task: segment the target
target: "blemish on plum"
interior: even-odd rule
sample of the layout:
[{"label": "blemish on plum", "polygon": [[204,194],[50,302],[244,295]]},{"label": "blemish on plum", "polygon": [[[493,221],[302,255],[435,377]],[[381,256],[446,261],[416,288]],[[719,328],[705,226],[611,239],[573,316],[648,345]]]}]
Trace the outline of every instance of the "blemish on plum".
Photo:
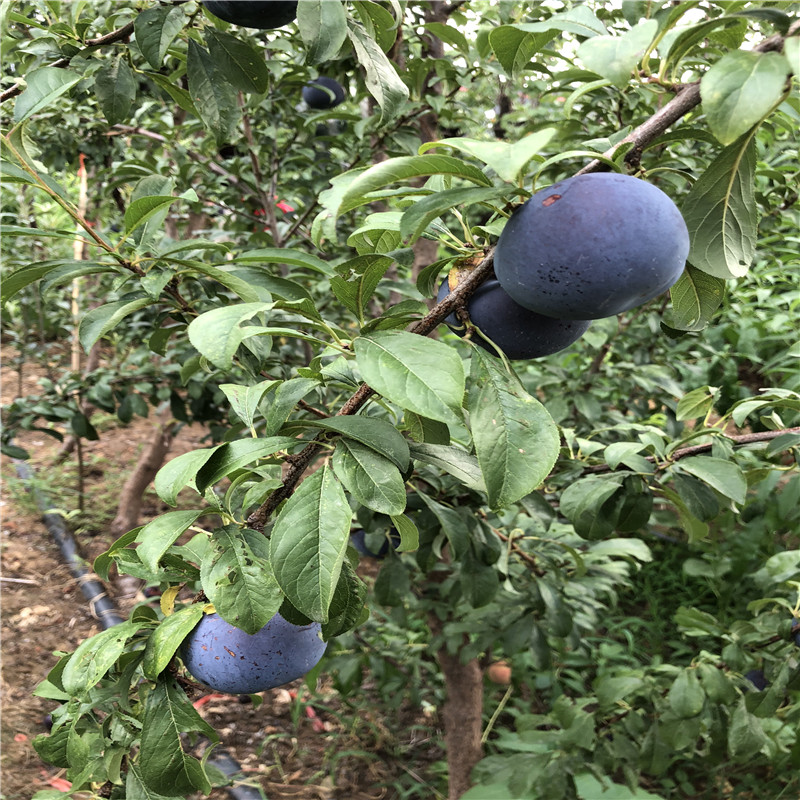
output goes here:
[{"label": "blemish on plum", "polygon": [[552,205],[560,199],[561,199],[562,195],[558,194],[553,194],[541,202],[544,207],[548,207]]}]

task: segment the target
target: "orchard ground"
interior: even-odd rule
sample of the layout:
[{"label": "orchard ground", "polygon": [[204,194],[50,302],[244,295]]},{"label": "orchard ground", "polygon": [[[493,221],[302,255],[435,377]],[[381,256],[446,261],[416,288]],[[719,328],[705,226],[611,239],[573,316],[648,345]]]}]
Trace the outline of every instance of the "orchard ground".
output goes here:
[{"label": "orchard ground", "polygon": [[[313,698],[301,680],[262,694],[264,702],[258,708],[235,697],[206,692],[194,698],[201,713],[220,733],[223,747],[242,766],[245,777],[261,786],[270,800],[375,800],[400,796],[391,785],[401,779],[405,785],[424,780],[425,769],[440,758],[438,721],[416,709],[402,709],[395,720],[387,720],[378,703],[361,705],[357,716],[344,707],[324,675]],[[32,695],[33,690],[55,663],[53,651],[70,651],[101,629],[16,473],[12,461],[2,459],[2,525],[0,529],[0,564],[2,568],[2,671],[0,679],[2,702],[1,775],[2,800],[26,800],[42,788],[66,789],[63,772],[41,761],[31,745],[34,736],[46,732],[45,717],[58,704]],[[137,417],[124,427],[107,414],[95,414],[93,421],[101,426],[100,440],[85,443],[86,530],[76,536],[89,560],[106,550],[113,540],[105,531],[115,513],[114,502],[120,488],[152,434],[154,419]],[[61,445],[56,439],[34,431],[22,433],[16,441],[31,454],[30,465],[55,506],[76,509],[74,458],[57,468],[51,467]],[[128,584],[113,582],[108,588],[123,615],[144,598],[137,579]],[[203,446],[204,429],[197,425],[182,429],[167,458]],[[1,402],[10,403],[18,391],[17,372],[10,367],[12,352],[4,347]],[[151,489],[147,491],[142,524],[168,509]],[[27,362],[23,372],[22,394],[37,393],[38,368]],[[362,569],[376,573],[375,563],[365,558]],[[216,789],[211,798],[229,798],[225,789]]]}]

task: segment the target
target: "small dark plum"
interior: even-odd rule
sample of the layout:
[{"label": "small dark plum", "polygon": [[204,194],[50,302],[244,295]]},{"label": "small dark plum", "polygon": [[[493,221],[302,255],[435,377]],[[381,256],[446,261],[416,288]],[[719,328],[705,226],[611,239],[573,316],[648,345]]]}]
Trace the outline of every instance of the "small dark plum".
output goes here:
[{"label": "small dark plum", "polygon": [[519,304],[540,314],[561,319],[595,319],[612,316],[634,308],[660,295],[675,283],[682,274],[689,251],[688,230],[679,210],[668,196],[655,186],[637,178],[613,173],[592,173],[566,179],[538,192],[512,214],[500,236],[494,254],[495,273],[504,290]]},{"label": "small dark plum", "polygon": [[217,613],[205,615],[181,645],[180,653],[185,666],[195,678],[215,691],[232,694],[251,694],[280,686],[303,676],[319,662],[327,646],[320,637],[321,626],[318,622],[302,626],[292,625],[278,613],[256,634],[250,635],[223,620]]},{"label": "small dark plum", "polygon": [[759,669],[754,669],[745,673],[744,677],[757,691],[763,691],[769,687],[769,684],[763,671]]},{"label": "small dark plum", "polygon": [[345,98],[344,88],[335,79],[322,76],[308,82],[302,89],[302,98],[310,108],[317,110],[323,110],[332,108],[342,103]]},{"label": "small dark plum", "polygon": [[227,22],[245,27],[260,29],[274,29],[284,26],[295,19],[297,12],[297,0],[203,0],[203,5],[214,16]]},{"label": "small dark plum", "polygon": [[[562,350],[579,339],[592,323],[588,320],[556,319],[528,310],[517,303],[504,291],[497,279],[489,279],[479,286],[469,299],[466,306],[471,321],[511,359],[528,359],[546,356]],[[463,336],[467,331],[453,312],[444,321],[456,334]],[[472,341],[494,356],[498,356],[497,350],[477,334],[473,334]],[[441,302],[450,291],[446,279],[440,287],[436,301]]]},{"label": "small dark plum", "polygon": [[792,635],[794,643],[800,648],[800,619],[796,618],[792,618],[792,627],[793,631]]},{"label": "small dark plum", "polygon": [[388,553],[390,544],[394,550],[400,545],[400,537],[396,530],[392,528],[389,533],[389,538],[383,537],[379,545],[374,540],[378,537],[374,534],[367,534],[363,529],[358,529],[352,532],[350,536],[350,544],[358,551],[360,555],[382,560]]}]

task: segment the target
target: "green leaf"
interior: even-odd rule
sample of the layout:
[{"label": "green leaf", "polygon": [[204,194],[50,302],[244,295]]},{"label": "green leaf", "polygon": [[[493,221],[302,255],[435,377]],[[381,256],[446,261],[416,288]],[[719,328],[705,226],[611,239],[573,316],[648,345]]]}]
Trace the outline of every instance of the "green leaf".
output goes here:
[{"label": "green leaf", "polygon": [[[401,219],[400,230],[401,236],[412,244],[422,235],[431,223],[445,212],[457,206],[478,204],[503,197],[508,193],[506,188],[457,188],[434,193],[417,201],[404,212]],[[449,140],[444,140],[433,144],[443,144]]]},{"label": "green leaf", "polygon": [[[125,780],[125,796],[126,800],[184,800],[174,795],[168,796],[152,790],[146,787],[142,779],[139,765],[129,760],[127,764],[127,772]],[[63,793],[59,793],[60,797],[49,800],[64,800]]]},{"label": "green leaf", "polygon": [[154,681],[166,668],[183,640],[193,629],[203,616],[203,604],[196,604],[181,609],[163,619],[147,640],[142,660],[142,670],[145,677]]},{"label": "green leaf", "polygon": [[385,560],[375,581],[373,588],[375,600],[382,605],[389,606],[403,606],[410,591],[410,581],[408,570],[401,559],[390,555]]},{"label": "green leaf", "polygon": [[154,488],[159,497],[168,505],[175,506],[177,502],[177,495],[183,488],[193,482],[196,474],[209,459],[213,453],[223,445],[187,452],[168,461],[157,473],[154,480]]},{"label": "green leaf", "polygon": [[245,92],[260,94],[267,92],[269,81],[269,71],[266,64],[263,52],[242,39],[230,34],[211,28],[205,28],[205,33],[208,50],[216,68],[232,86]]},{"label": "green leaf", "polygon": [[441,155],[421,155],[417,156],[403,156],[385,160],[357,174],[347,186],[337,208],[331,208],[336,217],[373,200],[370,193],[389,185],[418,177],[434,175],[448,175],[465,179],[482,186],[490,186],[491,182],[481,171],[458,158]]},{"label": "green leaf", "polygon": [[430,419],[419,415],[411,411],[405,410],[404,417],[406,428],[413,439],[418,442],[440,445],[448,445],[450,442],[450,433],[447,425],[439,421]]},{"label": "green leaf", "polygon": [[364,615],[369,613],[365,606],[367,591],[366,585],[358,576],[348,560],[344,560],[343,566],[330,608],[330,617],[328,623],[324,624],[321,631],[323,637],[326,641],[355,627],[366,619]]},{"label": "green leaf", "polygon": [[346,7],[341,3],[332,3],[327,0],[299,0],[297,12],[297,23],[299,31],[307,50],[306,63],[318,64],[336,57],[345,41],[348,33]]},{"label": "green leaf", "polygon": [[611,477],[591,475],[569,484],[563,492],[560,502],[560,511],[574,526],[576,533],[584,538],[597,539],[607,535],[613,530],[616,519],[612,513],[610,518],[602,513],[603,505],[616,495],[622,485],[622,478],[615,476]]},{"label": "green leaf", "polygon": [[128,235],[174,203],[180,199],[175,196],[146,196],[133,200],[126,209],[124,218],[125,228],[124,237]]},{"label": "green leaf", "polygon": [[270,557],[276,580],[290,602],[307,617],[318,622],[327,622],[329,609],[345,556],[350,530],[351,510],[343,490],[328,466],[323,466],[303,481],[281,510],[273,528],[270,541]]},{"label": "green leaf", "polygon": [[419,532],[415,523],[408,517],[404,516],[391,516],[392,523],[402,539],[396,549],[397,552],[409,552],[416,551],[419,546]]},{"label": "green leaf", "polygon": [[371,253],[360,255],[342,264],[336,269],[344,277],[335,276],[330,279],[331,288],[336,296],[359,320],[363,320],[363,316],[367,305],[380,281],[393,262],[393,258],[383,255]]},{"label": "green leaf", "polygon": [[[253,428],[255,415],[262,397],[268,391],[281,382],[274,380],[265,380],[254,385],[220,384],[219,388],[223,391],[230,404],[232,409],[248,428]],[[271,431],[266,434],[270,435]]]},{"label": "green leaf", "polygon": [[181,734],[198,731],[217,742],[217,734],[211,726],[204,721],[173,678],[162,676],[145,698],[142,720],[141,739],[137,762],[141,780],[147,790],[171,796],[187,797],[199,790],[208,795],[212,788],[201,763],[183,750]]},{"label": "green leaf", "polygon": [[678,403],[676,414],[676,419],[679,421],[691,420],[703,417],[710,411],[719,392],[717,387],[702,386],[691,391],[682,397]]},{"label": "green leaf", "polygon": [[26,74],[27,88],[15,99],[14,122],[20,123],[52,104],[55,100],[67,92],[84,77],[70,70],[54,67],[41,67]]},{"label": "green leaf", "polygon": [[778,53],[737,50],[726,54],[703,75],[700,85],[702,104],[709,127],[717,139],[724,145],[729,145],[763,119],[783,95],[790,68],[786,57]]},{"label": "green leaf", "polygon": [[0,289],[0,302],[5,303],[12,297],[27,286],[60,269],[77,269],[81,267],[106,269],[100,265],[77,261],[47,260],[23,265],[12,272],[4,275]]},{"label": "green leaf", "polygon": [[116,625],[82,642],[69,659],[63,669],[61,680],[64,690],[72,696],[82,696],[92,689],[113,665],[124,650],[129,639],[141,626],[137,623],[125,622]]},{"label": "green leaf", "polygon": [[563,12],[555,14],[548,18],[539,22],[531,23],[521,23],[516,26],[521,30],[534,33],[550,33],[554,31],[568,32],[578,36],[589,37],[606,34],[607,30],[604,25],[588,6],[580,5]]},{"label": "green leaf", "polygon": [[740,467],[734,463],[721,458],[706,456],[692,456],[679,460],[673,468],[693,475],[736,503],[742,504],[746,501],[747,481]]},{"label": "green leaf", "polygon": [[146,8],[138,13],[134,19],[134,30],[136,43],[147,61],[154,70],[160,70],[169,47],[183,27],[186,19],[185,12],[181,6],[168,6]]},{"label": "green leaf", "polygon": [[704,329],[721,303],[725,292],[725,279],[708,274],[687,263],[683,274],[670,289],[672,308],[665,313],[664,321],[666,325],[677,330],[688,331],[699,331]]},{"label": "green leaf", "polygon": [[274,393],[264,405],[266,406],[262,411],[265,423],[264,430],[264,435],[272,435],[278,432],[285,423],[299,401],[320,384],[314,379],[298,377],[281,382]]},{"label": "green leaf", "polygon": [[188,42],[187,64],[186,68],[191,99],[204,125],[215,137],[217,144],[224,144],[230,140],[240,118],[240,111],[236,99],[236,93],[230,83],[220,74],[210,53],[190,38]]},{"label": "green leaf", "polygon": [[298,440],[292,437],[278,436],[271,437],[243,439],[230,442],[218,447],[198,470],[195,476],[195,483],[198,490],[201,494],[207,489],[237,470],[245,467],[260,459],[294,446],[298,444]]},{"label": "green leaf", "polygon": [[403,331],[387,331],[359,337],[353,343],[358,366],[365,381],[375,390],[391,401],[420,415],[444,422],[461,423],[461,408],[465,385],[464,367],[457,351],[441,342]]},{"label": "green leaf", "polygon": [[557,427],[543,405],[524,390],[516,378],[487,353],[477,348],[472,356],[472,369],[468,405],[470,416],[470,427],[477,456],[486,485],[490,507],[494,508],[506,506],[520,499],[538,487],[553,468],[559,451],[560,441]]},{"label": "green leaf", "polygon": [[397,466],[388,459],[380,455],[373,449],[353,440],[343,439],[338,443],[331,462],[331,467],[347,491],[362,505],[374,511],[388,515],[401,515],[406,508],[406,494],[404,481]]},{"label": "green leaf", "polygon": [[616,707],[620,701],[643,688],[645,684],[640,677],[632,675],[616,677],[602,677],[595,680],[594,690],[598,702],[602,708],[610,709]]},{"label": "green leaf", "polygon": [[203,510],[194,509],[167,512],[157,517],[142,527],[135,538],[138,543],[137,553],[141,561],[154,573],[158,572],[160,559],[174,543],[182,533],[186,531],[200,516],[207,512]]},{"label": "green leaf", "polygon": [[152,298],[141,292],[137,292],[126,295],[121,300],[92,308],[85,315],[79,325],[79,336],[82,348],[88,353],[93,345],[127,316],[141,309],[152,305]]},{"label": "green leaf", "polygon": [[47,276],[43,279],[39,290],[44,295],[55,287],[87,275],[104,273],[119,274],[118,268],[112,265],[106,265],[87,262],[67,262],[49,272]]},{"label": "green leaf", "polygon": [[396,70],[375,40],[369,36],[364,27],[348,19],[348,35],[355,51],[358,61],[365,70],[365,80],[367,89],[377,102],[381,110],[380,122],[385,123],[396,118],[409,95],[408,89],[398,75]]},{"label": "green leaf", "polygon": [[265,248],[247,251],[235,257],[230,264],[255,262],[262,263],[276,263],[306,268],[324,275],[333,275],[333,267],[318,257],[308,253],[280,248]]},{"label": "green leaf", "polygon": [[483,492],[487,491],[483,475],[477,457],[457,446],[422,443],[412,443],[410,447],[412,458],[440,469],[452,475],[473,491]]},{"label": "green leaf", "polygon": [[193,346],[214,365],[223,369],[229,369],[233,364],[233,358],[241,342],[246,338],[247,330],[240,324],[251,319],[256,315],[270,311],[273,307],[274,303],[242,303],[220,307],[204,313],[194,319],[188,326],[188,337]]},{"label": "green leaf", "polygon": [[757,204],[754,197],[755,145],[755,130],[753,129],[721,152],[694,184],[685,198],[681,210],[689,230],[690,240],[689,262],[699,270],[722,279],[741,277],[746,274],[755,255],[758,217]]},{"label": "green leaf", "polygon": [[681,671],[673,682],[667,696],[668,701],[672,710],[679,718],[684,719],[695,717],[702,711],[705,700],[705,693],[700,683],[696,670],[687,667]]},{"label": "green leaf", "polygon": [[252,635],[258,632],[279,610],[283,600],[283,595],[274,577],[269,558],[269,540],[262,534],[253,530],[232,525],[214,531],[210,541],[211,555],[201,564],[201,582],[205,593],[219,615],[226,621]]},{"label": "green leaf", "polygon": [[513,25],[502,25],[491,29],[488,39],[491,47],[507,75],[513,77],[519,74],[530,63],[531,59],[553,36],[553,32],[547,32],[536,34],[524,31]]},{"label": "green leaf", "polygon": [[548,144],[556,133],[556,128],[543,128],[513,143],[501,142],[493,142],[464,138],[451,138],[423,144],[418,150],[422,154],[432,147],[447,146],[469,154],[483,162],[497,173],[498,177],[507,182],[514,183],[519,180],[525,167],[532,158],[540,153]]},{"label": "green leaf", "polygon": [[756,755],[769,741],[757,717],[747,711],[744,698],[741,698],[731,717],[728,730],[728,751],[731,758],[744,761]]},{"label": "green leaf", "polygon": [[96,73],[94,87],[104,115],[109,125],[113,125],[123,122],[128,119],[133,102],[136,96],[137,85],[132,71],[126,60],[121,56],[114,61],[104,66]]},{"label": "green leaf", "polygon": [[409,447],[407,442],[400,432],[388,422],[382,419],[358,415],[340,415],[323,420],[310,420],[309,425],[331,431],[358,442],[393,462],[400,470],[405,471],[409,465]]},{"label": "green leaf", "polygon": [[465,35],[458,29],[451,25],[439,22],[427,22],[424,26],[425,29],[429,30],[432,34],[446,43],[466,54],[470,53],[470,45]]},{"label": "green leaf", "polygon": [[619,87],[623,87],[631,80],[632,74],[640,58],[657,33],[659,25],[655,19],[641,21],[621,36],[598,36],[585,40],[578,49],[577,54],[588,69],[607,79]]}]

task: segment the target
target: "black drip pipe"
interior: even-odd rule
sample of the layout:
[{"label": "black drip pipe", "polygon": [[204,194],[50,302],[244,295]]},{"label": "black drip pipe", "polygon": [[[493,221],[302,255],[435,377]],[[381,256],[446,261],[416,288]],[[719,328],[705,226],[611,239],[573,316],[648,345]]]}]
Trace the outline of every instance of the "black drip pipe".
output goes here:
[{"label": "black drip pipe", "polygon": [[[61,516],[47,511],[52,506],[46,494],[33,482],[33,472],[26,462],[14,459],[16,472],[33,498],[42,515],[43,522],[55,541],[72,574],[76,578],[84,596],[88,601],[93,614],[99,621],[104,630],[126,621],[119,613],[113,600],[107,593],[101,579],[87,567],[85,558],[81,556],[76,541],[65,525]],[[215,749],[207,761],[232,780],[243,774],[241,767],[226,751]],[[235,800],[264,800],[264,793],[256,787],[243,784],[226,787],[228,793]]]}]

